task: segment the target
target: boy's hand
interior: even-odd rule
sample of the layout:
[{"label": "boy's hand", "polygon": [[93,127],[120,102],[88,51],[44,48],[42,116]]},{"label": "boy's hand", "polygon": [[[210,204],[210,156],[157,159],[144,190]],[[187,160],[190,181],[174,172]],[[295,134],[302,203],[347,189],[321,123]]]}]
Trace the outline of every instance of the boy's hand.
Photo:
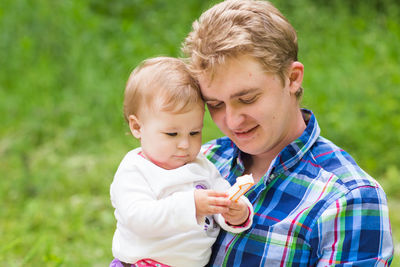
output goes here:
[{"label": "boy's hand", "polygon": [[232,201],[227,212],[223,213],[222,214],[222,215],[229,224],[232,225],[236,226],[241,225],[247,221],[249,214],[249,210],[246,203],[241,199],[240,199],[236,202]]},{"label": "boy's hand", "polygon": [[194,192],[194,197],[196,209],[196,217],[199,218],[208,215],[223,213],[229,212],[229,208],[228,208],[232,201],[227,198],[228,194],[224,192],[219,192],[211,190],[196,189]]}]

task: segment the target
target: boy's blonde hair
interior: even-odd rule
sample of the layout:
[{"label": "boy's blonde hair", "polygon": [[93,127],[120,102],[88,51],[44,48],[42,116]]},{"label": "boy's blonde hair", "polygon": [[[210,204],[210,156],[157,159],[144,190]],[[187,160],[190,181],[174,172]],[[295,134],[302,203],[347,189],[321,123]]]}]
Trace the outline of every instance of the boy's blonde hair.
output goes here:
[{"label": "boy's blonde hair", "polygon": [[[278,74],[284,84],[288,68],[292,62],[297,61],[298,48],[296,31],[283,15],[270,3],[266,1],[248,0],[227,0],[214,6],[202,14],[198,20],[193,23],[193,28],[186,39],[182,48],[185,54],[190,57],[191,63],[190,69],[197,74],[205,73],[213,76],[216,68],[230,58],[237,57],[244,54],[251,56],[258,60],[267,72]],[[297,98],[301,97],[303,89],[301,87],[296,93]]]},{"label": "boy's blonde hair", "polygon": [[128,121],[129,114],[137,116],[141,112],[146,112],[145,108],[150,110],[156,108],[164,111],[176,113],[189,111],[195,103],[204,106],[197,81],[193,78],[188,69],[186,64],[180,59],[168,57],[157,57],[149,59],[143,61],[139,66],[134,69],[129,78],[125,89],[124,102],[124,118]]}]

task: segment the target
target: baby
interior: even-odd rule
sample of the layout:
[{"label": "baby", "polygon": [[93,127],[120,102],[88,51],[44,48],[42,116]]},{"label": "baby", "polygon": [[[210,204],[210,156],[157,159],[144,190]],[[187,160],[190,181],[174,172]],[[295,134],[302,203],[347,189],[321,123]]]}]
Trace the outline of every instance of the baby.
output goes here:
[{"label": "baby", "polygon": [[182,60],[168,57],[159,57],[146,60],[133,71],[127,83],[124,100],[124,114],[133,136],[140,140],[141,146],[127,153],[119,166],[110,189],[111,201],[114,208],[117,225],[113,240],[112,248],[114,259],[109,266],[203,266],[208,263],[212,246],[219,232],[219,226],[232,233],[239,233],[248,229],[252,224],[253,212],[251,203],[243,195],[236,201],[231,201],[226,193],[230,185],[219,173],[215,167],[200,151],[204,112],[204,105],[197,82],[190,74]]}]

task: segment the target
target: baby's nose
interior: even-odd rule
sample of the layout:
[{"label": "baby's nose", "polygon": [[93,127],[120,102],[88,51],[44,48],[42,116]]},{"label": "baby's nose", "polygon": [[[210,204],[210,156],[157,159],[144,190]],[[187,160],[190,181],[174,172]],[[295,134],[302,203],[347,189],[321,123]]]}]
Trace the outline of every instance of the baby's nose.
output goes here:
[{"label": "baby's nose", "polygon": [[182,149],[187,149],[189,146],[189,142],[188,138],[181,138],[183,139],[179,140],[178,147]]}]

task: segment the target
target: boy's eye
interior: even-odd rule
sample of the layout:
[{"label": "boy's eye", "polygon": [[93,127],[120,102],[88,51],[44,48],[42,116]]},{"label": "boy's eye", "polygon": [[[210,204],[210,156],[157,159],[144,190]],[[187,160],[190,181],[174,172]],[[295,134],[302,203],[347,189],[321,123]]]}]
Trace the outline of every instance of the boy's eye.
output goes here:
[{"label": "boy's eye", "polygon": [[244,104],[250,104],[256,101],[258,97],[257,95],[255,96],[254,96],[247,98],[239,98],[239,101]]},{"label": "boy's eye", "polygon": [[192,131],[194,132],[190,132],[191,137],[192,136],[200,134],[200,131]]},{"label": "boy's eye", "polygon": [[168,132],[164,134],[166,134],[166,135],[171,136],[174,137],[172,136],[177,136],[177,133],[175,132]]},{"label": "boy's eye", "polygon": [[213,109],[217,109],[221,107],[222,107],[223,103],[224,102],[208,102],[206,103],[208,107],[208,108]]}]

